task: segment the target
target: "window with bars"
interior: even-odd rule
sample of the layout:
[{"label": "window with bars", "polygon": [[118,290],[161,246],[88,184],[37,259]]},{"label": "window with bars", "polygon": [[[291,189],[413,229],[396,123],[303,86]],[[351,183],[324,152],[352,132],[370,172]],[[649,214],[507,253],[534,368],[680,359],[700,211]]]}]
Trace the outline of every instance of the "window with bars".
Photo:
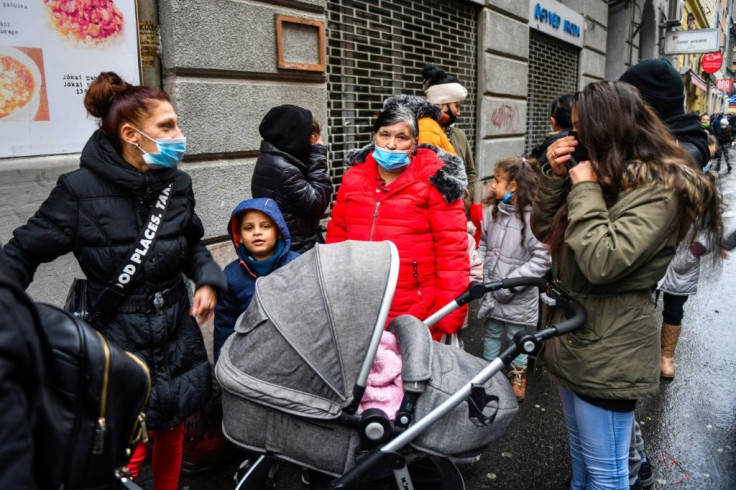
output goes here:
[{"label": "window with bars", "polygon": [[[566,93],[574,94],[577,90],[579,48],[536,31],[530,29],[529,60],[528,103],[527,108],[527,129],[525,150],[526,154],[546,139],[546,135],[551,131],[549,115],[550,104],[558,95]],[[550,71],[550,66],[554,66],[554,76]]]}]

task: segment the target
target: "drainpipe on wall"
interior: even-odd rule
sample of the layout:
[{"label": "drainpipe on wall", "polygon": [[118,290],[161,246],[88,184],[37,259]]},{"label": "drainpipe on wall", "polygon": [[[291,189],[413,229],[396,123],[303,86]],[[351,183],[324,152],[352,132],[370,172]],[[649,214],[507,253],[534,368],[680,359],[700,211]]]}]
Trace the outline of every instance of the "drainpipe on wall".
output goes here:
[{"label": "drainpipe on wall", "polygon": [[[722,72],[725,79],[733,75],[731,70],[732,64],[731,41],[733,21],[732,20],[732,12],[733,0],[727,1],[726,18],[725,48],[723,52],[724,58]],[[723,113],[728,112],[729,106],[728,99],[731,94],[726,92],[726,98],[722,103]]]},{"label": "drainpipe on wall", "polygon": [[641,12],[641,8],[639,8],[640,12],[640,22],[636,24],[636,9],[638,6],[636,2],[633,2],[631,10],[631,15],[629,25],[629,33],[628,40],[629,48],[627,69],[637,64],[641,59],[641,38],[639,38],[638,47],[638,58],[636,63],[633,62],[633,52],[634,38],[638,35],[643,23]]},{"label": "drainpipe on wall", "polygon": [[161,64],[160,60],[161,52],[161,42],[159,33],[158,12],[157,4],[156,0],[137,0],[138,29],[140,64],[142,85],[159,88],[161,88]]}]

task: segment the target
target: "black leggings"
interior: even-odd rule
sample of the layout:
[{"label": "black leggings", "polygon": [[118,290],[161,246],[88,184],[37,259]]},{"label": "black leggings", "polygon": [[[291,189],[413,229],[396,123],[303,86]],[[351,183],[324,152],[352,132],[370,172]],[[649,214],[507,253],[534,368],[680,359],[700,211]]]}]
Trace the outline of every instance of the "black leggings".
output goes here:
[{"label": "black leggings", "polygon": [[726,142],[727,143],[719,144],[719,145],[716,157],[717,157],[717,162],[716,164],[719,168],[722,157],[724,157],[727,165],[730,166],[729,153],[730,143]]},{"label": "black leggings", "polygon": [[663,322],[674,326],[681,325],[684,312],[684,303],[688,300],[688,295],[675,295],[665,292],[663,294]]}]

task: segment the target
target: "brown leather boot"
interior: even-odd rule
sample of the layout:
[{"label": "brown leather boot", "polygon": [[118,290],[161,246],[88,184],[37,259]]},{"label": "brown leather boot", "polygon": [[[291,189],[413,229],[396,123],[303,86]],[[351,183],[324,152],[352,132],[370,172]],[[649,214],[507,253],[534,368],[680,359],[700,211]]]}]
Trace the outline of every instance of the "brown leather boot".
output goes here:
[{"label": "brown leather boot", "polygon": [[516,397],[519,402],[525,398],[525,394],[527,371],[527,366],[512,366],[510,371],[508,372],[508,376],[511,382],[512,388],[514,393]]},{"label": "brown leather boot", "polygon": [[671,379],[675,377],[674,357],[675,351],[682,327],[681,325],[671,325],[663,322],[661,333],[661,377]]}]

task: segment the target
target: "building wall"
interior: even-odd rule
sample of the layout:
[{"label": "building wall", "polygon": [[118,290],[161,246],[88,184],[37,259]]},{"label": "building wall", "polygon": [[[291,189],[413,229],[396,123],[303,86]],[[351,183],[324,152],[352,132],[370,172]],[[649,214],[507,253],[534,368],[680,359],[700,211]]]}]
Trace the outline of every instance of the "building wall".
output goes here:
[{"label": "building wall", "polygon": [[479,36],[478,85],[477,162],[479,179],[491,176],[496,161],[506,156],[521,155],[524,149],[528,89],[529,31],[528,21],[529,3],[510,0],[488,0],[480,18]]},{"label": "building wall", "polygon": [[632,2],[610,2],[608,9],[608,28],[605,75],[607,79],[616,79],[627,69],[642,60],[656,58],[663,56],[663,37],[665,33],[664,25],[667,19],[668,5],[668,0],[637,0]]},{"label": "building wall", "polygon": [[609,21],[609,11],[608,2],[601,0],[564,0],[559,2],[582,14],[585,19],[585,26],[584,45],[580,55],[579,80],[577,88],[581,89],[589,83],[606,79],[606,65],[608,56],[617,49],[608,50],[607,41]]}]

